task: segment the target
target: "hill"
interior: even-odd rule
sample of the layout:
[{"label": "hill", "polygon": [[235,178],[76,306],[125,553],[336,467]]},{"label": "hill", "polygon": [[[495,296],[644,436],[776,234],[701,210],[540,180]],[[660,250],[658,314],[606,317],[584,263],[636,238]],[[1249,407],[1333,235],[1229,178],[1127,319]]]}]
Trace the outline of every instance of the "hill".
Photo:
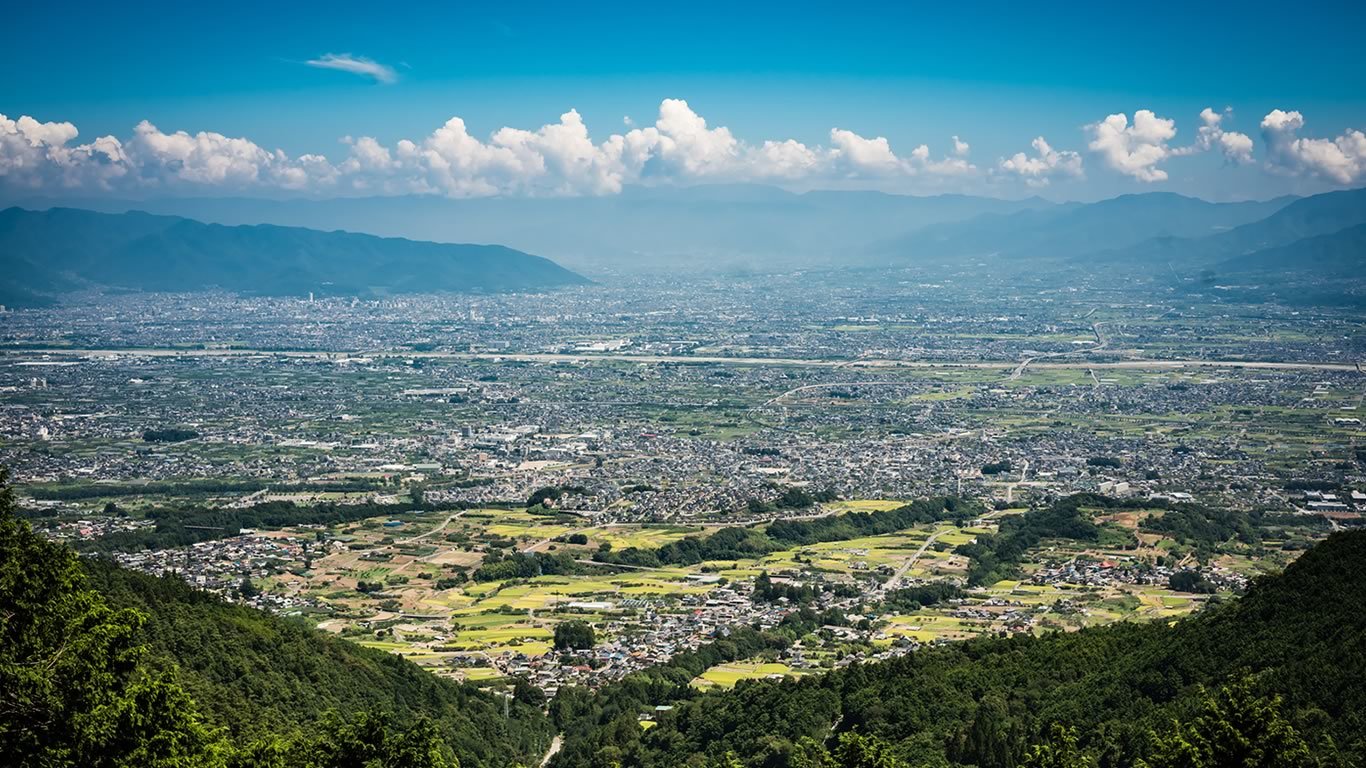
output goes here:
[{"label": "hill", "polygon": [[1154,265],[1159,268],[1198,269],[1260,251],[1288,246],[1305,239],[1334,233],[1366,222],[1366,188],[1320,194],[1296,200],[1265,217],[1222,232],[1201,237],[1158,237],[1124,248],[1110,248],[1096,254],[1096,259],[1133,265]]},{"label": "hill", "polygon": [[[1366,753],[1366,598],[1366,531],[1335,534],[1276,576],[1261,578],[1246,596],[1176,623],[1122,624],[1038,637],[989,638],[920,650],[904,657],[796,680],[743,682],[728,692],[698,695],[680,701],[648,731],[625,726],[637,713],[609,705],[572,720],[556,766],[710,766],[770,766],[838,768],[975,765],[981,768],[1052,766],[1352,766]],[[609,690],[597,696],[609,702],[624,697]],[[620,686],[645,686],[627,679]]]},{"label": "hill", "polygon": [[548,260],[498,245],[455,245],[269,225],[225,226],[138,212],[111,214],[63,208],[38,211],[10,208],[0,212],[0,266],[6,274],[0,292],[22,302],[25,293],[48,294],[95,286],[151,291],[193,291],[213,288],[247,294],[362,296],[435,291],[485,292],[530,291],[584,283],[585,279]]},{"label": "hill", "polygon": [[1309,237],[1281,246],[1264,249],[1230,259],[1215,265],[1216,273],[1251,273],[1272,275],[1309,272],[1319,278],[1344,277],[1359,277],[1366,262],[1366,224],[1361,224],[1331,233]]},{"label": "hill", "polygon": [[152,578],[98,562],[81,563],[70,549],[41,538],[14,514],[13,500],[0,473],[0,749],[5,765],[96,768],[199,766],[227,768],[339,768],[364,765],[452,768],[456,765],[496,768],[535,761],[551,741],[551,724],[536,707],[517,701],[506,702],[473,687],[443,680],[397,656],[328,636],[303,624],[223,601],[192,589],[177,577]]},{"label": "hill", "polygon": [[926,227],[874,247],[875,253],[914,261],[993,257],[1009,260],[1062,260],[1086,255],[1102,250],[1131,246],[1157,237],[1186,238],[1201,236],[1256,221],[1283,208],[1292,198],[1283,198],[1262,202],[1214,203],[1176,194],[1161,192],[1125,195],[1089,204],[1067,204],[1040,210],[1028,210],[1005,215],[987,214],[963,221]]},{"label": "hill", "polygon": [[[453,199],[431,196],[374,197],[321,200],[266,200],[242,198],[191,198],[132,201],[81,199],[62,204],[105,211],[145,210],[223,224],[270,224],[356,231],[437,241],[470,240],[496,242],[551,258],[573,268],[636,272],[692,272],[783,269],[795,266],[844,265],[865,246],[925,225],[966,219],[990,212],[1001,213],[1053,207],[1043,199],[1008,200],[962,195],[911,196],[868,191],[818,191],[795,193],[763,185],[737,184],[684,187],[629,187],[616,196],[564,198],[493,198]],[[49,207],[53,201],[29,200],[24,207]]]},{"label": "hill", "polygon": [[154,671],[178,670],[179,682],[199,706],[208,723],[224,727],[231,739],[244,741],[305,731],[318,725],[329,712],[352,718],[366,712],[390,712],[398,723],[410,724],[421,717],[431,719],[464,766],[505,766],[517,755],[527,759],[544,751],[552,734],[540,712],[519,703],[505,721],[502,702],[474,687],[444,680],[392,653],[365,647],[315,630],[300,621],[282,619],[254,609],[227,603],[215,596],[193,589],[177,576],[157,578],[129,571],[99,560],[85,562],[90,584],[114,609],[133,609],[147,617],[143,629],[149,651],[147,665]]}]

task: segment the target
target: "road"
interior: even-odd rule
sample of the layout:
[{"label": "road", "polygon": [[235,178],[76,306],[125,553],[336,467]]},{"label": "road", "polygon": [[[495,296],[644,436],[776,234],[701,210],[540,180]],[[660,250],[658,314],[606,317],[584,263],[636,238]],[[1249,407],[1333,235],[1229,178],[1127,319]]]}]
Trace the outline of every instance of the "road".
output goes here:
[{"label": "road", "polygon": [[1006,499],[1007,503],[1013,503],[1013,493],[1016,487],[1025,481],[1026,476],[1029,466],[1029,460],[1025,459],[1020,471],[1019,479],[1007,485],[1006,494]]},{"label": "road", "polygon": [[438,533],[445,529],[452,521],[464,515],[467,510],[461,510],[450,515],[438,526],[423,533],[396,542],[390,546],[396,546],[410,543],[421,540]]},{"label": "road", "polygon": [[[1084,350],[1070,350],[1058,352],[1040,354],[1025,358],[1012,372],[1009,380],[1018,380],[1027,367],[1038,360],[1055,358],[1081,354],[1089,354],[1104,350],[1109,343],[1100,330],[1101,322],[1092,323],[1092,330],[1097,342],[1095,346]],[[1094,380],[1095,374],[1091,366],[1083,362],[1063,364],[1054,363],[1040,364],[1035,367],[1043,368],[1086,367]]]},{"label": "road", "polygon": [[914,565],[919,558],[924,554],[933,543],[937,537],[948,531],[939,531],[930,535],[922,545],[893,575],[883,586],[884,594],[892,591],[897,588],[905,575]]},{"label": "road", "polygon": [[[164,357],[168,358],[221,357],[272,357],[337,360],[359,357],[372,358],[482,360],[492,361],[589,363],[594,362],[730,364],[741,365],[772,365],[835,368],[845,367],[880,368],[964,368],[998,370],[1023,370],[1023,366],[1053,369],[1093,368],[1142,369],[1165,369],[1191,367],[1362,372],[1357,363],[1298,362],[1192,359],[1159,359],[1147,358],[1106,362],[1069,361],[1065,362],[1035,362],[1047,356],[1041,355],[1023,361],[969,361],[947,362],[916,360],[862,359],[857,360],[704,356],[612,354],[578,355],[547,353],[504,354],[444,352],[379,351],[330,352],[318,351],[275,351],[244,349],[179,350],[173,349],[82,349],[42,348],[0,350],[1,356],[26,358],[48,355],[68,357]],[[1064,352],[1047,355],[1058,356],[1077,353]]]},{"label": "road", "polygon": [[826,389],[840,387],[871,386],[906,386],[910,382],[881,380],[879,381],[855,381],[812,384],[796,387],[780,394],[765,402],[763,406],[770,406],[776,404],[790,396],[800,392],[818,389]]},{"label": "road", "polygon": [[563,734],[556,734],[552,741],[550,746],[540,763],[541,768],[547,766],[551,760],[561,749],[563,741]]}]

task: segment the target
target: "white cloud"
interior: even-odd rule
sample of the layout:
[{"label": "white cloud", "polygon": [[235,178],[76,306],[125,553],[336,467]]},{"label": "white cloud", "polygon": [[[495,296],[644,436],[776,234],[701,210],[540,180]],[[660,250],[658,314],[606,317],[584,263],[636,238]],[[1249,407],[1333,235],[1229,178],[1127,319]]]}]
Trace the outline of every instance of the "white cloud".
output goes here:
[{"label": "white cloud", "polygon": [[936,176],[959,177],[973,176],[977,171],[977,167],[965,159],[970,147],[967,143],[960,141],[956,135],[953,139],[954,149],[954,156],[943,158],[939,160],[931,160],[928,146],[923,144],[915,148],[912,153],[912,173],[925,173]]},{"label": "white cloud", "polygon": [[820,173],[826,161],[821,152],[794,140],[789,139],[784,141],[766,141],[752,153],[753,166],[762,177],[780,179],[799,179]]},{"label": "white cloud", "polygon": [[1299,138],[1298,133],[1305,123],[1303,116],[1297,111],[1285,111],[1275,109],[1264,117],[1261,123],[1262,134],[1267,147],[1267,160],[1269,168],[1284,173],[1316,175],[1340,184],[1350,184],[1366,178],[1366,134],[1359,130],[1348,130],[1335,139]]},{"label": "white cloud", "polygon": [[101,137],[88,144],[68,146],[79,134],[76,126],[68,122],[40,122],[26,115],[13,120],[0,113],[0,184],[32,190],[42,190],[54,188],[80,188],[109,189],[114,182],[127,173],[127,158],[120,142],[112,137]]},{"label": "white cloud", "polygon": [[341,71],[368,77],[379,83],[388,84],[396,82],[398,78],[396,71],[391,67],[377,62],[369,58],[354,56],[350,54],[335,54],[329,53],[317,58],[306,61],[305,64],[312,67]]},{"label": "white cloud", "polygon": [[832,159],[848,175],[868,175],[881,176],[905,172],[909,166],[892,151],[889,142],[885,137],[865,138],[851,131],[835,128],[830,131]]},{"label": "white cloud", "polygon": [[1210,108],[1206,107],[1200,114],[1203,125],[1198,129],[1197,145],[1204,149],[1218,148],[1227,160],[1241,164],[1250,163],[1253,158],[1253,140],[1246,134],[1223,130],[1221,121],[1232,113],[1231,108],[1226,108],[1223,113],[1216,113]]},{"label": "white cloud", "polygon": [[1167,172],[1156,166],[1174,153],[1167,143],[1176,135],[1175,120],[1159,117],[1150,110],[1137,110],[1131,126],[1125,113],[1111,114],[1102,121],[1086,126],[1092,137],[1088,149],[1101,155],[1104,162],[1114,170],[1144,182],[1165,181],[1168,177]]},{"label": "white cloud", "polygon": [[[852,184],[894,189],[964,189],[983,174],[970,160],[970,144],[953,135],[943,156],[921,143],[899,153],[886,136],[865,136],[843,128],[833,128],[823,146],[782,138],[750,143],[702,117],[684,100],[666,99],[652,124],[634,124],[595,141],[581,115],[572,109],[537,129],[505,127],[483,136],[472,135],[463,119],[454,116],[428,135],[386,143],[369,136],[343,137],[343,150],[331,159],[319,153],[291,156],[244,138],[210,132],[164,131],[144,120],[126,140],[107,135],[82,144],[75,124],[0,117],[0,187],[30,190],[76,189],[138,194],[154,190],[289,191],[321,195],[435,194],[456,197],[503,195],[557,196],[615,194],[629,184],[769,181],[804,186]],[[1146,110],[1114,115],[1087,127],[1090,148],[1110,167],[1147,183],[1168,178],[1162,162],[1172,157],[1216,150],[1235,163],[1252,158],[1252,139],[1225,129],[1230,113],[1205,110],[1193,145],[1172,147],[1176,123]],[[1282,171],[1312,173],[1344,183],[1366,176],[1366,136],[1352,130],[1335,140],[1298,138],[1304,120],[1298,113],[1275,111],[1263,123],[1270,165]],[[1083,175],[1082,156],[1075,151],[1055,149],[1040,136],[1029,151],[998,160],[990,175],[1013,176],[1035,187]]]},{"label": "white cloud", "polygon": [[15,187],[81,187],[138,192],[151,189],[284,190],[320,194],[437,194],[455,197],[503,195],[598,195],[619,193],[625,184],[718,181],[770,181],[814,183],[849,179],[892,182],[913,177],[965,177],[978,171],[967,158],[968,144],[954,136],[952,154],[936,160],[923,143],[904,156],[896,155],[886,137],[868,138],[838,127],[830,132],[830,146],[811,146],[790,138],[747,144],[723,126],[712,126],[683,100],[667,99],[661,102],[656,122],[594,142],[579,112],[570,109],[558,121],[533,130],[503,127],[484,139],[471,134],[462,118],[454,117],[425,137],[386,145],[373,137],[344,137],[345,155],[335,162],[318,153],[293,157],[250,141],[213,132],[165,132],[144,120],[126,141],[106,136],[87,145],[73,145],[78,131],[71,123],[42,123],[25,116],[14,122],[0,115],[0,184]]},{"label": "white cloud", "polygon": [[1242,133],[1224,130],[1223,120],[1233,114],[1231,108],[1227,108],[1221,113],[1207,107],[1200,112],[1201,125],[1198,129],[1195,143],[1189,146],[1173,149],[1172,156],[1187,156],[1214,150],[1219,151],[1229,163],[1246,164],[1252,162],[1254,142],[1251,137]]},{"label": "white cloud", "polygon": [[831,143],[830,158],[836,172],[846,176],[861,177],[917,176],[923,174],[933,176],[969,176],[976,173],[977,168],[965,158],[970,148],[967,143],[953,137],[954,155],[932,161],[929,145],[921,144],[913,148],[906,157],[896,155],[885,137],[866,138],[850,131],[836,128],[831,130]]},{"label": "white cloud", "polygon": [[1053,178],[1079,178],[1083,176],[1083,160],[1078,152],[1067,150],[1059,151],[1054,149],[1043,136],[1038,136],[1030,143],[1036,154],[1031,157],[1022,152],[1001,160],[998,167],[1002,172],[1023,178],[1028,185],[1038,187],[1047,186]]}]

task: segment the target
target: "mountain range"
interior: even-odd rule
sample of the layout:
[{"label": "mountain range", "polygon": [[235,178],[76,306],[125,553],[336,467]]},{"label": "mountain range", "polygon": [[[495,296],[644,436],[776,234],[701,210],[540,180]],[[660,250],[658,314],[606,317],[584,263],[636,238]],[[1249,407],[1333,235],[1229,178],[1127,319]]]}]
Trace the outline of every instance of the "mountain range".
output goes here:
[{"label": "mountain range", "polygon": [[[383,197],[285,201],[238,198],[184,198],[140,201],[96,200],[68,201],[120,216],[61,208],[0,211],[0,260],[9,278],[0,282],[0,304],[34,303],[36,296],[94,284],[148,290],[189,290],[212,287],[248,293],[374,295],[432,290],[471,291],[539,290],[584,282],[584,278],[557,265],[597,275],[767,272],[801,268],[942,267],[958,270],[988,264],[997,272],[1124,273],[1196,286],[1254,281],[1266,289],[1318,282],[1323,276],[1355,277],[1364,263],[1359,226],[1366,223],[1366,189],[1248,202],[1216,203],[1165,192],[1126,195],[1091,203],[1053,203],[1038,197],[1015,201],[960,195],[912,196],[863,191],[814,191],[800,194],[757,185],[714,185],[688,188],[631,188],[614,197],[452,200],[438,197]],[[496,242],[504,246],[442,245],[471,241]],[[30,207],[43,208],[52,201],[28,201]]]},{"label": "mountain range", "polygon": [[[451,199],[431,196],[274,200],[242,198],[175,198],[133,201],[85,198],[60,201],[61,205],[110,212],[140,210],[224,224],[269,224],[355,231],[444,242],[495,242],[548,257],[571,268],[589,274],[766,270],[868,261],[860,253],[865,244],[887,240],[924,226],[965,220],[987,213],[1003,214],[1055,206],[1040,198],[1005,200],[965,195],[909,196],[867,191],[814,191],[799,194],[763,185],[706,185],[695,187],[629,187],[619,195],[596,197]],[[28,208],[50,207],[59,201],[28,200],[14,202]]]},{"label": "mountain range", "polygon": [[34,211],[11,207],[0,212],[0,267],[6,276],[0,283],[0,303],[19,305],[39,303],[54,294],[91,287],[174,292],[219,289],[243,294],[363,296],[439,291],[474,292],[534,291],[586,283],[584,278],[548,260],[499,245],[442,244],[337,231],[330,232],[262,224],[229,226],[137,212],[114,214],[64,208]]}]

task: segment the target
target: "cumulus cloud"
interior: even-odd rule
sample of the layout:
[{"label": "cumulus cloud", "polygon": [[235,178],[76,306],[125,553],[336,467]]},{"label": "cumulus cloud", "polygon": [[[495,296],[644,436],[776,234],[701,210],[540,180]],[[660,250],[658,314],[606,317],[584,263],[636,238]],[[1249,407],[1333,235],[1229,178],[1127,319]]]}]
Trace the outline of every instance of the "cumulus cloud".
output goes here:
[{"label": "cumulus cloud", "polygon": [[885,137],[866,138],[851,131],[837,128],[831,130],[829,158],[833,170],[839,175],[850,177],[886,177],[928,175],[935,176],[968,176],[976,173],[976,167],[965,158],[970,148],[967,143],[953,137],[954,155],[933,160],[928,145],[922,144],[915,147],[905,156],[896,155]]},{"label": "cumulus cloud", "polygon": [[150,189],[276,190],[320,194],[438,194],[456,197],[503,195],[598,195],[618,193],[625,184],[718,181],[816,182],[843,180],[892,181],[917,177],[933,179],[972,176],[978,169],[968,160],[969,145],[955,135],[950,153],[936,160],[925,143],[900,156],[885,136],[866,137],[842,128],[831,129],[828,146],[808,145],[794,139],[766,140],[755,145],[738,139],[727,127],[711,125],[684,100],[665,99],[653,124],[641,126],[628,122],[628,130],[595,142],[579,112],[571,109],[556,121],[532,130],[504,127],[484,138],[471,134],[462,118],[453,117],[427,136],[386,145],[373,137],[343,137],[343,154],[334,161],[321,154],[290,155],[261,146],[250,139],[209,132],[164,131],[147,121],[137,124],[130,138],[101,137],[85,144],[77,144],[78,130],[72,123],[43,123],[26,116],[13,121],[0,114],[0,185],[33,189],[80,188],[139,193]]},{"label": "cumulus cloud", "polygon": [[866,175],[885,176],[909,171],[909,165],[895,154],[891,149],[889,141],[884,137],[865,138],[849,130],[835,128],[830,131],[831,151],[831,159],[841,167],[847,175]]},{"label": "cumulus cloud", "polygon": [[1221,113],[1207,107],[1200,112],[1201,125],[1198,129],[1195,143],[1190,146],[1172,149],[1173,156],[1193,155],[1209,151],[1219,151],[1228,163],[1245,164],[1252,162],[1254,141],[1248,135],[1223,129],[1223,121],[1232,115],[1232,108],[1227,108]]},{"label": "cumulus cloud", "polygon": [[1022,178],[1029,186],[1040,187],[1046,186],[1055,178],[1079,178],[1083,176],[1083,160],[1078,152],[1067,150],[1059,151],[1054,149],[1043,136],[1038,136],[1030,143],[1036,155],[1030,156],[1023,152],[1001,160],[998,167],[1001,172]]},{"label": "cumulus cloud", "polygon": [[1134,113],[1132,125],[1124,113],[1111,114],[1102,121],[1086,126],[1091,138],[1088,149],[1100,155],[1105,164],[1114,170],[1144,182],[1166,181],[1168,172],[1156,166],[1174,153],[1168,142],[1176,136],[1175,120],[1159,117],[1151,110],[1139,110]]},{"label": "cumulus cloud", "polygon": [[[821,145],[780,138],[751,143],[708,121],[683,100],[665,99],[652,123],[629,123],[617,132],[595,140],[581,115],[572,109],[536,129],[505,127],[484,135],[473,135],[463,120],[454,116],[427,135],[388,143],[366,136],[343,138],[342,149],[331,157],[319,153],[291,156],[248,139],[211,132],[165,131],[149,122],[139,123],[127,138],[104,136],[83,142],[75,124],[0,116],[0,186],[13,189],[110,191],[136,194],[154,190],[287,191],[318,195],[435,194],[457,197],[500,195],[613,195],[629,184],[768,181],[808,185],[855,182],[884,186],[957,184],[983,175],[970,159],[971,146],[960,136],[950,137],[941,154],[925,143],[899,149],[886,137],[835,127]],[[1203,110],[1193,144],[1175,146],[1176,123],[1147,110],[1115,115],[1085,127],[1089,148],[1107,166],[1146,183],[1167,179],[1165,160],[1210,151],[1238,164],[1253,158],[1253,139],[1227,128],[1232,113]],[[1280,172],[1316,175],[1344,185],[1366,177],[1366,135],[1351,130],[1335,139],[1300,138],[1305,121],[1299,113],[1275,110],[1262,121],[1269,167]],[[999,159],[990,174],[1018,178],[1033,187],[1083,175],[1083,158],[1075,151],[1056,149],[1040,136],[1029,151]]]},{"label": "cumulus cloud", "polygon": [[1247,134],[1223,130],[1221,123],[1225,116],[1231,115],[1231,108],[1226,108],[1223,113],[1216,113],[1210,108],[1206,107],[1200,115],[1203,124],[1198,131],[1197,145],[1204,149],[1217,148],[1229,161],[1244,164],[1252,161],[1253,141]]},{"label": "cumulus cloud", "polygon": [[1302,138],[1297,135],[1306,123],[1300,112],[1275,109],[1266,115],[1261,123],[1261,131],[1267,147],[1267,163],[1270,168],[1282,173],[1314,175],[1341,184],[1350,184],[1366,178],[1366,134],[1359,130],[1348,130],[1334,139]]},{"label": "cumulus cloud", "polygon": [[396,82],[398,78],[396,72],[392,67],[381,64],[369,58],[354,56],[350,54],[335,54],[329,53],[317,58],[306,61],[305,65],[313,67],[341,71],[368,77],[378,83],[389,84]]},{"label": "cumulus cloud", "polygon": [[82,188],[109,189],[113,183],[127,172],[127,157],[120,142],[112,137],[101,137],[87,144],[68,146],[79,135],[76,126],[69,122],[40,122],[26,115],[13,120],[0,113],[0,184],[36,191],[51,188]]},{"label": "cumulus cloud", "polygon": [[936,176],[953,177],[965,177],[977,174],[977,167],[969,162],[966,157],[969,151],[969,145],[961,140],[953,136],[954,154],[937,160],[931,160],[929,147],[923,144],[916,147],[911,154],[912,166],[911,173],[925,173]]}]

